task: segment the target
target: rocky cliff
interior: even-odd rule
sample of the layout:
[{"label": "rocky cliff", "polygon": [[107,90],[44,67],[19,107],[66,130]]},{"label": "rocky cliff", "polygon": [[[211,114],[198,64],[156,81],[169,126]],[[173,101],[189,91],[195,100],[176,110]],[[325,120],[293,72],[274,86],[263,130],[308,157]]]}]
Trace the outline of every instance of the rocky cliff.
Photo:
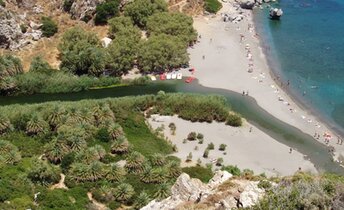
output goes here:
[{"label": "rocky cliff", "polygon": [[200,180],[191,178],[185,173],[181,174],[171,189],[173,195],[161,201],[153,200],[146,206],[141,210],[162,209],[166,210],[169,209],[228,209],[240,207],[248,207],[254,205],[264,194],[266,192],[258,187],[258,182],[232,178],[231,174],[225,171],[217,171],[212,179],[206,184],[202,183]]}]

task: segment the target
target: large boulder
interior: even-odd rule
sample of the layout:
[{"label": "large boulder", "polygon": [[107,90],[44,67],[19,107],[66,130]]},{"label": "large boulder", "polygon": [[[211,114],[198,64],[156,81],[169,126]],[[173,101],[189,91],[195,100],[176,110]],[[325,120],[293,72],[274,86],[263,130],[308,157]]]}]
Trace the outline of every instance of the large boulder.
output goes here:
[{"label": "large boulder", "polygon": [[82,20],[86,22],[87,22],[92,19],[96,11],[96,6],[99,4],[104,2],[106,0],[75,0],[72,5],[70,10],[71,16],[74,19]]},{"label": "large boulder", "polygon": [[23,36],[23,34],[21,30],[20,25],[17,21],[16,17],[14,14],[2,7],[0,7],[0,48],[11,49],[15,49],[19,48],[21,44],[20,42]]},{"label": "large boulder", "polygon": [[253,9],[253,7],[254,7],[256,3],[255,0],[241,0],[240,3],[239,2],[241,8],[246,9]]},{"label": "large boulder", "polygon": [[250,182],[244,189],[242,193],[240,195],[240,201],[242,204],[244,208],[246,208],[254,205],[259,201],[257,200],[261,199],[265,191],[257,186],[259,182]]},{"label": "large boulder", "polygon": [[273,19],[280,19],[280,18],[283,14],[283,13],[282,9],[275,8],[271,8],[270,11],[270,18]]}]

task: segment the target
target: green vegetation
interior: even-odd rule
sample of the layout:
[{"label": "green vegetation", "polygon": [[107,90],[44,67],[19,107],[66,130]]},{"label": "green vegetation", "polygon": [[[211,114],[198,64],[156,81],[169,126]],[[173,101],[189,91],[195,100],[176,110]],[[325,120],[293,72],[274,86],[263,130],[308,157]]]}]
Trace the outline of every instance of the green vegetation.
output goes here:
[{"label": "green vegetation", "polygon": [[241,170],[236,166],[229,165],[227,166],[222,166],[221,170],[224,170],[230,173],[234,176],[240,176],[241,174]]},{"label": "green vegetation", "polygon": [[226,144],[221,144],[219,147],[220,152],[221,151],[225,151],[227,146]]},{"label": "green vegetation", "polygon": [[226,120],[226,124],[234,127],[240,127],[242,124],[242,118],[238,115],[234,113],[230,113],[227,118]]},{"label": "green vegetation", "polygon": [[196,132],[190,132],[187,137],[187,139],[191,141],[196,140],[197,135]]},{"label": "green vegetation", "polygon": [[142,27],[144,28],[146,25],[148,17],[156,13],[161,12],[166,12],[167,10],[167,3],[163,0],[136,0],[124,6],[124,15],[130,17],[137,26]]},{"label": "green vegetation", "polygon": [[204,9],[208,12],[213,13],[217,13],[222,7],[221,1],[220,3],[218,0],[205,0],[204,7]]},{"label": "green vegetation", "polygon": [[66,12],[69,12],[70,11],[73,4],[75,0],[64,0],[63,6],[63,10]]},{"label": "green vegetation", "polygon": [[198,166],[193,166],[195,167],[187,167],[182,169],[183,171],[184,172],[190,175],[191,178],[195,178],[199,179],[203,182],[206,183],[213,177],[213,173],[211,169],[210,168],[206,168]]},{"label": "green vegetation", "polygon": [[183,41],[187,46],[197,40],[197,33],[193,27],[193,22],[192,17],[187,16],[181,13],[173,13],[163,12],[161,13],[157,13],[149,17],[147,21],[147,31],[150,36],[153,36],[161,34],[171,35],[172,36],[177,37]]},{"label": "green vegetation", "polygon": [[212,142],[208,144],[207,149],[210,150],[214,150],[215,148],[214,144]]},{"label": "green vegetation", "polygon": [[[15,105],[0,107],[0,168],[0,193],[1,209],[19,209],[32,208],[34,193],[41,192],[36,202],[42,208],[84,209],[88,204],[86,192],[92,192],[95,199],[110,207],[117,207],[123,204],[137,208],[146,204],[151,198],[163,199],[170,195],[170,186],[182,172],[179,158],[167,156],[174,151],[170,143],[153,134],[146,124],[143,112],[152,107],[156,107],[155,111],[162,110],[173,110],[172,107],[178,108],[178,112],[184,114],[196,107],[182,105],[190,100],[198,101],[200,107],[204,106],[203,101],[214,105],[206,108],[215,112],[210,111],[208,119],[215,119],[223,113],[221,109],[226,109],[225,104],[215,102],[223,98],[211,97],[214,103],[209,103],[209,97],[200,95],[174,94],[154,95],[97,100],[85,100],[77,102],[52,102],[30,105]],[[211,168],[192,167],[184,170],[190,172],[191,176],[198,177],[207,182],[212,176]],[[61,172],[66,175],[65,183],[69,190],[58,189],[48,190],[51,186],[59,181]],[[43,62],[38,57],[31,73],[39,73]],[[125,165],[121,166],[117,161],[125,161]],[[188,159],[193,159],[191,154]]]},{"label": "green vegetation", "polygon": [[96,6],[96,15],[94,20],[95,22],[95,24],[106,24],[108,19],[119,14],[119,9],[120,1],[116,0],[108,0]]},{"label": "green vegetation", "polygon": [[5,4],[4,0],[0,0],[0,6],[5,7],[6,7],[6,2]]},{"label": "green vegetation", "polygon": [[41,28],[43,35],[43,36],[47,37],[51,37],[52,36],[56,33],[58,32],[58,27],[56,23],[49,17],[42,17],[41,21],[42,25]]}]

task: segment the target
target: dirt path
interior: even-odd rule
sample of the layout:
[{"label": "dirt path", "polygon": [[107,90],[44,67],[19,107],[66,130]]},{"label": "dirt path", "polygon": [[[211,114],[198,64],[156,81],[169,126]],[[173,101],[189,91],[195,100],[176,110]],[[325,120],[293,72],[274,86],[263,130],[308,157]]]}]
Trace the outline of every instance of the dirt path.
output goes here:
[{"label": "dirt path", "polygon": [[87,194],[89,200],[96,206],[98,210],[105,210],[109,208],[105,207],[107,206],[103,204],[98,202],[94,199],[93,198],[92,194],[93,193],[89,192]]},{"label": "dirt path", "polygon": [[65,175],[61,173],[60,175],[61,179],[60,179],[59,183],[58,183],[54,185],[49,189],[53,189],[51,190],[55,189],[68,189],[68,188],[64,183],[65,179]]}]

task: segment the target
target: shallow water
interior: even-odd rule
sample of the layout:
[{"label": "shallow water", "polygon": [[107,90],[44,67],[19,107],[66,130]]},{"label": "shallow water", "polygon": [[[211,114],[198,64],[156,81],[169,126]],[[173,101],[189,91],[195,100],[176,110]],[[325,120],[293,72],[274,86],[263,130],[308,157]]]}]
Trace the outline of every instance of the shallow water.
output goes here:
[{"label": "shallow water", "polygon": [[93,90],[75,93],[63,94],[39,94],[30,96],[0,97],[0,105],[35,103],[60,100],[61,101],[76,101],[84,99],[97,99],[111,97],[117,97],[133,95],[154,94],[161,90],[168,92],[183,92],[205,94],[216,94],[225,96],[227,98],[228,104],[234,111],[238,112],[251,123],[285,145],[292,147],[307,156],[319,171],[323,171],[332,172],[344,175],[344,169],[339,166],[339,164],[332,162],[332,159],[328,152],[327,147],[313,139],[312,137],[304,133],[300,130],[281,121],[271,115],[260,107],[258,105],[254,99],[234,92],[222,89],[209,88],[199,85],[196,81],[191,84],[186,84],[182,81],[166,81],[164,82],[155,82],[149,85],[141,86],[118,87],[107,89]]},{"label": "shallow water", "polygon": [[340,0],[281,0],[272,6],[283,8],[284,14],[280,21],[273,21],[268,18],[268,9],[262,10],[258,9],[254,11],[256,27],[263,41],[263,45],[268,55],[269,61],[275,73],[280,75],[284,81],[290,80],[291,84],[289,91],[304,105],[311,108],[314,112],[329,123],[331,127],[343,134],[344,132],[344,53],[342,52],[344,49],[344,1]]}]

